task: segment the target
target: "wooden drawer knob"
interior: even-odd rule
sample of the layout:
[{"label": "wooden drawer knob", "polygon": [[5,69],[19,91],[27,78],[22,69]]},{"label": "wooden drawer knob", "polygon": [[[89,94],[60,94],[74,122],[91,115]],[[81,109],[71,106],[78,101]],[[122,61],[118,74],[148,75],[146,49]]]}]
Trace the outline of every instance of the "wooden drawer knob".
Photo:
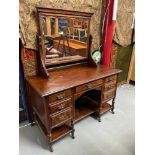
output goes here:
[{"label": "wooden drawer knob", "polygon": [[57,99],[63,99],[65,96],[64,92],[63,94],[61,94],[57,95]]},{"label": "wooden drawer knob", "polygon": [[58,109],[61,110],[65,108],[65,104],[62,104],[58,106]]},{"label": "wooden drawer knob", "polygon": [[108,86],[108,89],[112,89],[114,87],[112,86]]},{"label": "wooden drawer knob", "polygon": [[59,120],[62,121],[66,119],[65,115],[63,115],[59,117]]},{"label": "wooden drawer knob", "polygon": [[88,84],[87,87],[88,89],[92,88],[92,84]]}]

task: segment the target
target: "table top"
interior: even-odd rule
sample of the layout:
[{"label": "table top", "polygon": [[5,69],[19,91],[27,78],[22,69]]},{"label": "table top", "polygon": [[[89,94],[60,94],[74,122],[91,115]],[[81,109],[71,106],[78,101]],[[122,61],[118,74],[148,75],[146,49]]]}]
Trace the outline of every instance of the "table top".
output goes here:
[{"label": "table top", "polygon": [[89,82],[116,74],[121,72],[121,70],[117,69],[111,69],[102,65],[96,66],[98,67],[94,67],[87,65],[82,65],[80,66],[76,66],[69,68],[64,69],[50,72],[50,75],[48,79],[44,78],[45,77],[37,76],[27,77],[26,80],[41,96],[45,96],[58,92],[84,84]]}]

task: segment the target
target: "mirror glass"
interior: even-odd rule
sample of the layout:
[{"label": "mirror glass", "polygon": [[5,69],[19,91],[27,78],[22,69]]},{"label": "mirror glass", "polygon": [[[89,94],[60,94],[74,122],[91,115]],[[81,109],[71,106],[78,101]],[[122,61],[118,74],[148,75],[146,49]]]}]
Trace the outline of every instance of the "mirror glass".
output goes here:
[{"label": "mirror glass", "polygon": [[45,63],[46,66],[51,65],[55,65],[77,61],[83,60],[87,59],[87,49],[88,29],[88,25],[89,21],[88,18],[77,17],[56,15],[42,15],[41,17],[41,21],[42,37],[44,41]]}]

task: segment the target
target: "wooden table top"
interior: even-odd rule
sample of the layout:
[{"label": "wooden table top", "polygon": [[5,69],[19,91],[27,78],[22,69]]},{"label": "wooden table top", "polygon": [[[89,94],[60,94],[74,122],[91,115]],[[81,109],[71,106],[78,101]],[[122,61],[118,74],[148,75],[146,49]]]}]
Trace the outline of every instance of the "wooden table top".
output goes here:
[{"label": "wooden table top", "polygon": [[26,78],[27,82],[42,96],[46,96],[57,92],[61,91],[78,86],[79,85],[87,83],[98,79],[106,77],[111,75],[116,74],[121,72],[121,70],[117,69],[111,69],[102,65],[97,66],[99,67],[94,67],[86,65],[81,65],[83,66],[76,66],[69,68],[64,69],[50,72],[50,75],[48,79],[43,78],[45,77],[38,76],[34,76]]}]

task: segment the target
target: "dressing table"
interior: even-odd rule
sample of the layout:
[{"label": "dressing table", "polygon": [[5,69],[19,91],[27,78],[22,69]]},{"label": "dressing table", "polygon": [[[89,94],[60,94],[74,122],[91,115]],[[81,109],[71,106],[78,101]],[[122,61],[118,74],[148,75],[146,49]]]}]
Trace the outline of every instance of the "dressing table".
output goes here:
[{"label": "dressing table", "polygon": [[[37,9],[40,28],[39,45],[40,45],[39,58],[39,75],[26,78],[26,85],[30,111],[32,119],[41,130],[49,142],[49,147],[50,151],[53,151],[52,145],[57,140],[69,134],[74,138],[74,124],[79,121],[91,115],[100,122],[102,114],[110,110],[114,114],[114,108],[117,85],[117,78],[121,70],[117,69],[111,69],[102,65],[96,65],[90,56],[91,42],[91,38],[89,32],[90,19],[92,15],[91,13],[75,12],[73,11],[43,8],[38,7]],[[85,29],[87,36],[84,33],[84,39],[80,37],[82,34],[76,38],[67,34],[71,33],[66,32],[67,26],[76,30],[79,25],[79,29]],[[53,44],[50,44],[56,50],[51,52],[52,56],[46,57],[46,36]],[[85,47],[80,52],[72,49],[69,44],[76,41],[77,46],[83,45]],[[63,41],[65,47],[57,48],[59,43],[60,47]],[[48,27],[53,27],[53,30],[47,31]],[[62,55],[56,55],[57,51],[62,53]],[[58,37],[63,33],[67,35],[65,36]],[[106,103],[111,100],[112,104]],[[65,43],[67,38],[69,43]],[[54,44],[57,40],[57,45]],[[68,50],[64,52],[67,48],[68,46]],[[80,21],[78,26],[78,20]],[[50,20],[50,26],[48,25]],[[53,37],[54,34],[57,37]],[[77,55],[79,59],[77,60]]]}]

